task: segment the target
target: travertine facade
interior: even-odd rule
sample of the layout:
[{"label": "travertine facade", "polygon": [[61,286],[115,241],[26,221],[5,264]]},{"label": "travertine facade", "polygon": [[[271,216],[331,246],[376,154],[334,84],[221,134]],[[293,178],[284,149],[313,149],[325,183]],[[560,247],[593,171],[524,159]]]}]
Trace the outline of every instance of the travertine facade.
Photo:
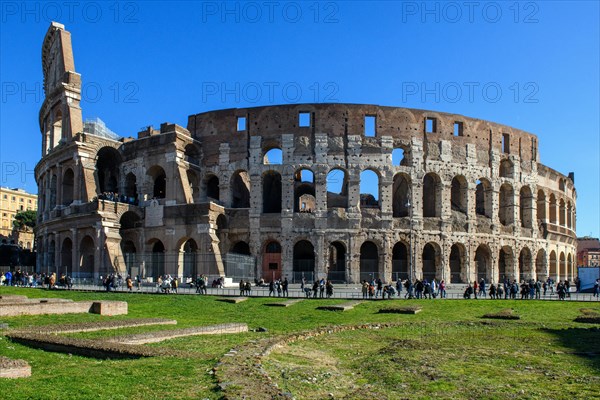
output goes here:
[{"label": "travertine facade", "polygon": [[[575,188],[571,179],[539,163],[537,136],[503,125],[452,114],[402,108],[349,104],[306,104],[220,110],[189,116],[187,129],[167,122],[157,130],[150,127],[133,139],[113,140],[83,132],[79,102],[80,76],[74,72],[69,35],[62,26],[54,24],[45,38],[43,56],[46,96],[39,118],[44,141],[43,156],[35,171],[39,190],[40,219],[37,231],[40,270],[65,268],[83,275],[117,270],[154,277],[162,273],[192,276],[200,273],[293,278],[323,276],[353,282],[376,275],[388,280],[403,277],[436,277],[459,283],[485,276],[488,280],[552,276],[556,279],[574,278],[575,270]],[[361,176],[366,169],[374,172],[374,193],[361,193]],[[246,264],[246,272],[230,273],[237,264],[232,254],[245,254],[257,264]],[[119,201],[93,200],[102,192],[119,192]]]}]

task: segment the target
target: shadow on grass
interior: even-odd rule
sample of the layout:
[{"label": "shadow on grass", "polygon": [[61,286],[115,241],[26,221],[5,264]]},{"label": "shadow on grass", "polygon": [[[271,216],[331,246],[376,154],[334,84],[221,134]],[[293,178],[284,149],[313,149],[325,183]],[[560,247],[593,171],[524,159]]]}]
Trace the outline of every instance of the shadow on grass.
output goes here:
[{"label": "shadow on grass", "polygon": [[589,327],[591,328],[544,329],[547,332],[555,336],[564,347],[571,349],[568,353],[580,357],[591,365],[595,369],[600,372],[600,327]]}]

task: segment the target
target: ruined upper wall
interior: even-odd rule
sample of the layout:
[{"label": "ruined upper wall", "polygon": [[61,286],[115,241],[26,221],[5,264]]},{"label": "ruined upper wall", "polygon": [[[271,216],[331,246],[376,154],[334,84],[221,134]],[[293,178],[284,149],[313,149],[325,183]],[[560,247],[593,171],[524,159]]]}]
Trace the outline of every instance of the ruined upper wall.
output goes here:
[{"label": "ruined upper wall", "polygon": [[[524,162],[538,160],[538,141],[536,135],[504,125],[454,114],[423,110],[373,105],[351,104],[326,104],[320,103],[271,106],[220,110],[191,115],[188,119],[188,129],[196,139],[202,143],[204,154],[208,157],[219,151],[219,143],[229,143],[232,155],[238,153],[241,158],[247,151],[250,136],[262,136],[263,148],[274,147],[281,147],[281,134],[292,134],[297,137],[305,136],[309,138],[316,133],[324,133],[331,137],[346,137],[350,135],[363,136],[363,143],[372,146],[373,138],[365,138],[365,116],[375,117],[375,138],[392,137],[396,148],[409,144],[412,137],[434,143],[443,140],[449,140],[464,144],[475,144],[478,149],[489,153],[493,150],[517,156]],[[310,127],[299,127],[299,113],[310,113]],[[237,130],[238,118],[246,118],[246,129],[242,131]],[[427,132],[427,119],[432,120],[433,132]],[[455,124],[458,124],[459,135],[455,134]]]}]

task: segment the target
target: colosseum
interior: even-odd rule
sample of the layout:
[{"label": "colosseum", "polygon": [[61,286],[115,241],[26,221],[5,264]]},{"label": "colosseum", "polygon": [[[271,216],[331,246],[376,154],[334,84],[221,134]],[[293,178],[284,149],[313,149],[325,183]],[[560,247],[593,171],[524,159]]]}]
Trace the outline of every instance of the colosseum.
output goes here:
[{"label": "colosseum", "polygon": [[75,72],[70,35],[61,24],[52,23],[45,37],[42,52],[45,98],[39,114],[43,155],[35,170],[39,196],[39,217],[36,233],[39,271],[67,272],[77,278],[89,278],[115,271],[151,279],[163,274],[192,277],[202,274],[234,278],[288,278],[294,281],[326,277],[335,281],[351,282],[378,277],[387,280],[436,277],[456,284],[484,277],[489,281],[536,278],[573,279],[576,248],[574,175],[566,176],[540,163],[538,136],[508,126],[454,114],[413,109],[357,104],[301,104],[216,110],[189,116],[186,128],[170,123],[144,129],[134,138],[120,138],[96,121],[83,122],[80,105],[82,76]]}]

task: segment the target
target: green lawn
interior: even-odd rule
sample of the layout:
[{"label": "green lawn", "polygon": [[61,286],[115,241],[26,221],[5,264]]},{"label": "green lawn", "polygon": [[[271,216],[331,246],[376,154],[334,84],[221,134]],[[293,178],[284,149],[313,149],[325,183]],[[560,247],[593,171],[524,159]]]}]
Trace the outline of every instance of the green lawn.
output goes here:
[{"label": "green lawn", "polygon": [[[256,298],[237,304],[218,302],[215,297],[64,292],[0,287],[0,294],[25,294],[31,297],[63,297],[79,300],[115,299],[129,302],[129,315],[115,317],[81,314],[1,318],[12,328],[40,325],[151,317],[176,319],[177,325],[130,328],[119,331],[103,331],[78,334],[73,337],[92,338],[230,322],[246,322],[250,328],[265,327],[268,331],[219,336],[200,336],[176,339],[148,346],[166,347],[186,351],[188,358],[158,357],[129,360],[101,360],[33,349],[12,342],[0,335],[0,355],[27,360],[32,367],[32,378],[1,381],[2,399],[127,399],[182,398],[216,399],[221,397],[212,369],[223,355],[233,347],[257,339],[327,326],[358,324],[370,322],[407,322],[399,327],[376,330],[346,331],[296,342],[275,351],[265,361],[265,368],[279,387],[299,398],[322,399],[332,395],[336,398],[499,398],[590,398],[600,396],[600,326],[573,322],[583,308],[600,309],[599,303],[470,300],[377,301],[362,303],[346,313],[314,310],[319,305],[342,303],[347,300],[306,300],[287,308],[267,307],[263,304],[277,299]],[[378,314],[379,308],[395,304],[408,305],[420,304],[424,309],[418,315]],[[497,312],[511,307],[522,319],[516,321],[484,320],[481,315]]]}]

